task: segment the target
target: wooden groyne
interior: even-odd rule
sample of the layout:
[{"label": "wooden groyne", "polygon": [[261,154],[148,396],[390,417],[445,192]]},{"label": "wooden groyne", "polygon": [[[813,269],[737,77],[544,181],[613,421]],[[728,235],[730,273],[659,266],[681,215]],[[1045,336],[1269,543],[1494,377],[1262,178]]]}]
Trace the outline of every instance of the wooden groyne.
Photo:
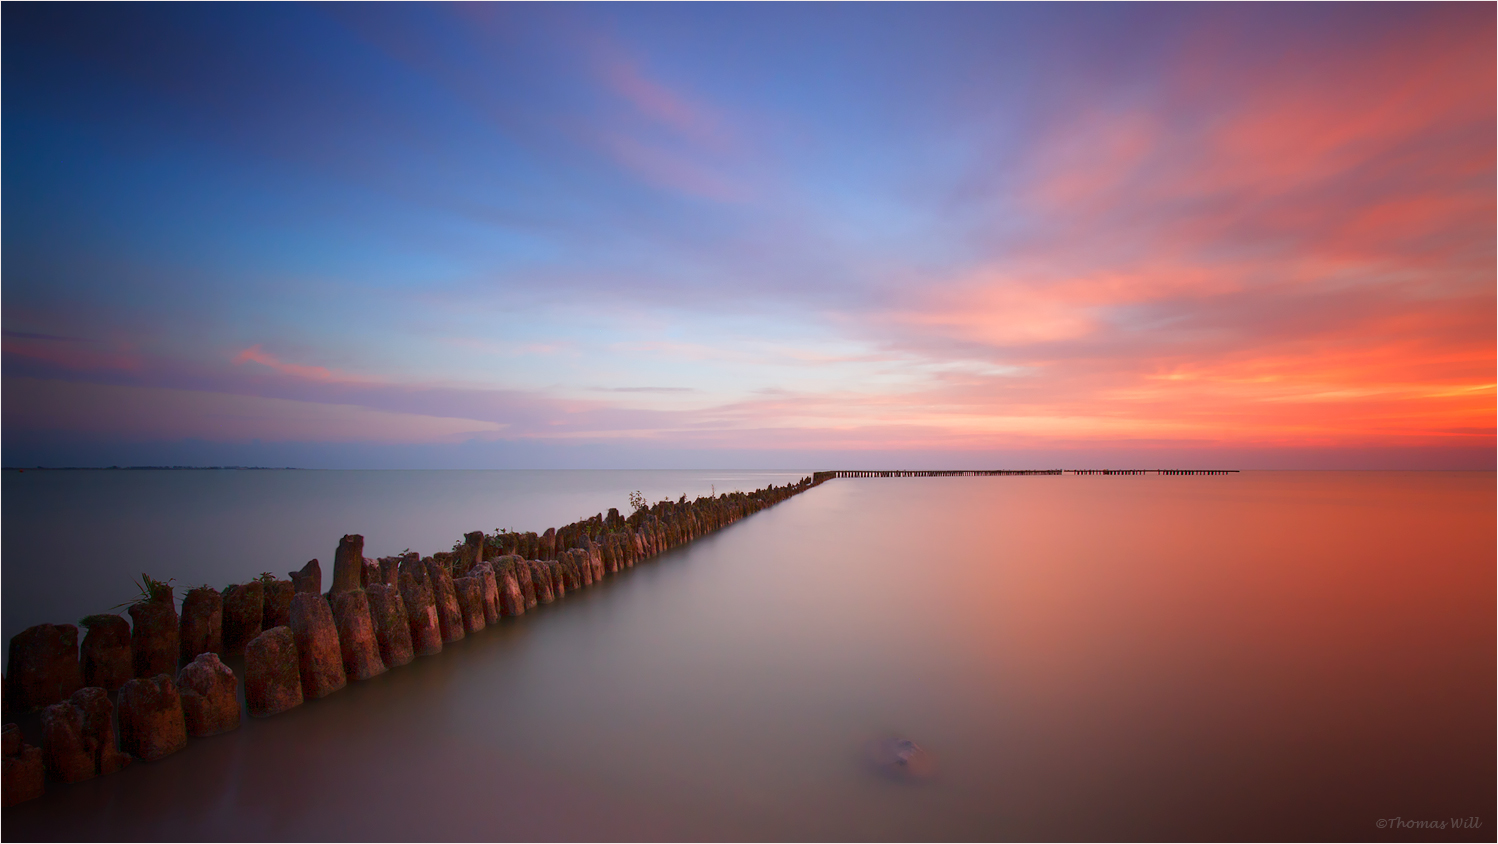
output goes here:
[{"label": "wooden groyne", "polygon": [[[331,588],[323,593],[321,563],[314,559],[282,581],[269,573],[221,591],[205,586],[187,591],[178,610],[172,586],[143,576],[142,597],[129,607],[130,622],[115,614],[90,615],[79,623],[88,631],[80,644],[75,624],[39,624],[11,637],[1,697],[6,716],[40,713],[40,747],[26,743],[16,722],[3,727],[3,805],[42,797],[48,783],[71,783],[115,772],[136,760],[155,761],[183,749],[190,739],[235,730],[242,722],[238,693],[242,682],[248,716],[269,717],[443,650],[443,646],[597,584],[663,552],[720,529],[825,481],[812,475],[789,485],[645,505],[641,500],[627,518],[615,510],[540,533],[468,533],[450,551],[370,559],[363,556],[363,536],[344,535],[334,555]],[[243,677],[219,658],[243,654]]]},{"label": "wooden groyne", "polygon": [[817,483],[836,478],[889,478],[934,477],[1000,476],[1066,475],[1221,475],[1239,473],[1237,470],[1126,469],[1048,469],[1030,470],[997,469],[993,470],[840,470],[815,472],[813,478]]},{"label": "wooden groyne", "polygon": [[[443,646],[550,603],[832,479],[1044,475],[1223,475],[1237,470],[1013,470],[987,470],[841,470],[817,472],[792,485],[644,505],[625,518],[616,510],[542,532],[468,533],[448,551],[370,559],[363,556],[363,536],[344,535],[333,557],[331,587],[324,593],[321,563],[314,559],[284,580],[269,574],[219,590],[204,586],[188,590],[178,606],[172,586],[143,576],[142,596],[127,609],[131,620],[107,612],[82,618],[83,640],[74,624],[39,624],[11,637],[1,695],[6,717],[40,715],[40,746],[27,744],[15,722],[3,727],[3,805],[41,797],[48,782],[71,783],[118,771],[135,760],[155,761],[183,749],[190,739],[238,729],[243,720],[238,693],[242,682],[248,716],[270,717],[443,650]],[[220,659],[227,655],[244,656],[242,677]]]}]

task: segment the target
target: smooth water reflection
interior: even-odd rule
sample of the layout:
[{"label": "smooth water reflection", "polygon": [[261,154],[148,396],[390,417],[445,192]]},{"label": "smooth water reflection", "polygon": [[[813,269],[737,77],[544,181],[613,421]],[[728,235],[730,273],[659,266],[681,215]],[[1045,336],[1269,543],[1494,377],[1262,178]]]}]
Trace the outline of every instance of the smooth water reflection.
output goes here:
[{"label": "smooth water reflection", "polygon": [[376,557],[412,550],[426,554],[450,549],[467,531],[507,529],[538,532],[615,508],[628,510],[628,493],[638,490],[650,500],[749,490],[795,481],[809,473],[724,471],[572,471],[30,470],[3,472],[4,638],[39,623],[69,623],[133,599],[140,573],[175,581],[179,602],[186,588],[205,583],[219,589],[270,572],[283,579],[310,559],[319,558],[327,578],[339,537],[353,532],[365,536],[365,555]]},{"label": "smooth water reflection", "polygon": [[[294,711],[193,745],[177,757],[55,792],[4,814],[5,838],[300,839],[1377,839],[1376,819],[1482,816],[1482,830],[1440,832],[1440,839],[1491,838],[1494,804],[1494,477],[1492,473],[1251,473],[1230,477],[1036,477],[837,480],[542,611]],[[940,762],[933,780],[903,782],[871,773],[863,754],[871,740],[911,737]]]}]

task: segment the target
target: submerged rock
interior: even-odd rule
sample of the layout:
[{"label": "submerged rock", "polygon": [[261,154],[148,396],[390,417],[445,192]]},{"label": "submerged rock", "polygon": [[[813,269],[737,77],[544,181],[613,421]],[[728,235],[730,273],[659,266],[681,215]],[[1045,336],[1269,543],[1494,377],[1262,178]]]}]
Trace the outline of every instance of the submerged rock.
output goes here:
[{"label": "submerged rock", "polygon": [[871,770],[881,776],[904,781],[915,781],[929,779],[936,774],[935,758],[931,753],[909,739],[897,738],[887,738],[871,742],[866,748],[866,760]]}]

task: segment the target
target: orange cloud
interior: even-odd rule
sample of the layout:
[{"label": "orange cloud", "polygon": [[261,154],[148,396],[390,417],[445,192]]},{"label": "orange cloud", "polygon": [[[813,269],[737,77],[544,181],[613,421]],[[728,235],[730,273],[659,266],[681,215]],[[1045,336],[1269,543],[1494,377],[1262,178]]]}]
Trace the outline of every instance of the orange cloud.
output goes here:
[{"label": "orange cloud", "polygon": [[1319,44],[1245,74],[1243,66],[1204,52],[1185,55],[1174,87],[1122,110],[1075,109],[1033,148],[1018,172],[1034,175],[1011,195],[1024,228],[994,249],[998,256],[979,272],[913,282],[872,322],[893,346],[933,357],[1015,366],[1015,375],[986,377],[960,373],[905,397],[931,410],[904,416],[891,396],[891,417],[910,430],[947,430],[941,441],[995,447],[1021,438],[1205,440],[1245,444],[1390,445],[1495,445],[1495,246],[1494,49],[1491,29],[1433,31],[1340,52]]}]

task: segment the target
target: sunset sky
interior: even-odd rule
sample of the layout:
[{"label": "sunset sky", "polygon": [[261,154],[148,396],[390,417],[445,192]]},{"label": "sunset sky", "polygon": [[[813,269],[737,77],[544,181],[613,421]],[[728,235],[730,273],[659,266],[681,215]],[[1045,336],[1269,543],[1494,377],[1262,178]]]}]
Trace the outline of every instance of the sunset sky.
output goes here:
[{"label": "sunset sky", "polygon": [[5,5],[3,12],[3,457],[5,465],[217,464],[352,467],[775,467],[1152,466],[1493,468],[1495,451],[1495,12],[1492,4],[1170,5]]}]

